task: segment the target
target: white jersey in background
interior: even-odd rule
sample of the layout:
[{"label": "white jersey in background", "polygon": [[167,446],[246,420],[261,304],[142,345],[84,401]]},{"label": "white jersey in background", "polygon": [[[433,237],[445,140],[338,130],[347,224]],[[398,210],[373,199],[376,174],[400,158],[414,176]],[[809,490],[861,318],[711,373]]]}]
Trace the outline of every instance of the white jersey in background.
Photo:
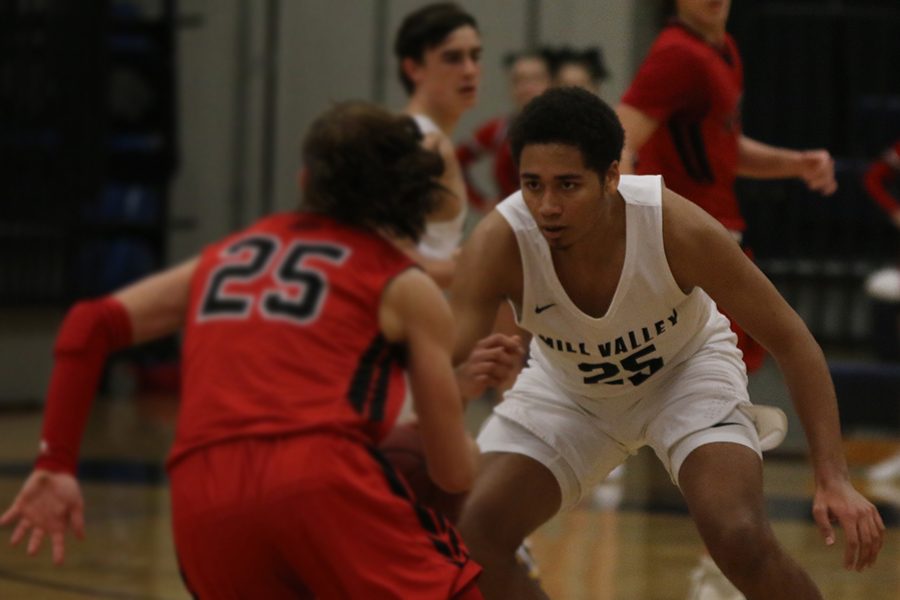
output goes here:
[{"label": "white jersey in background", "polygon": [[[418,251],[427,258],[434,259],[450,259],[461,243],[463,235],[463,229],[467,213],[467,202],[463,201],[459,212],[453,219],[446,221],[428,221],[417,246]],[[422,114],[411,115],[424,136],[430,133],[441,133],[440,129],[433,120]]]},{"label": "white jersey in background", "polygon": [[[711,298],[699,287],[685,295],[671,273],[664,250],[662,232],[662,179],[658,176],[634,176],[622,175],[618,189],[626,203],[626,251],[620,279],[607,313],[599,318],[590,317],[576,307],[557,278],[548,244],[530,213],[520,192],[516,192],[496,207],[515,231],[522,260],[524,279],[522,305],[516,312],[519,325],[534,334],[530,350],[532,359],[562,388],[587,399],[602,399],[649,391],[662,376],[693,355],[706,343],[734,338],[728,321],[717,309]],[[721,344],[721,352],[733,353],[733,360],[742,365],[741,354],[734,344]]]}]

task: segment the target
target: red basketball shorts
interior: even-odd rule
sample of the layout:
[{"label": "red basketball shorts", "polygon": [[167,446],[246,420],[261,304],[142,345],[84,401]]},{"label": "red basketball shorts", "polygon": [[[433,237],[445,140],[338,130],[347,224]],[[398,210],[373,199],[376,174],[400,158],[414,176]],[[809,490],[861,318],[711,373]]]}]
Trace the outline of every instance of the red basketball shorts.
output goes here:
[{"label": "red basketball shorts", "polygon": [[379,455],[356,442],[331,435],[317,434],[275,438],[250,438],[219,444],[193,452],[170,468],[175,545],[187,587],[198,598],[228,598],[415,599],[482,598],[474,583],[481,569],[473,562],[455,530],[442,517],[415,504],[404,482]]}]

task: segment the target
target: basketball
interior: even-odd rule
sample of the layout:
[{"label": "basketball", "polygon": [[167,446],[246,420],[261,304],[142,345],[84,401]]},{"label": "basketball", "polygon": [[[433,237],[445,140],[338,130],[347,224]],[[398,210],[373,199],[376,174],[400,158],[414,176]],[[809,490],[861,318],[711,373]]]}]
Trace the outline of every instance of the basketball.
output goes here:
[{"label": "basketball", "polygon": [[420,503],[441,513],[451,521],[455,523],[459,517],[466,494],[451,494],[444,491],[431,480],[428,474],[420,430],[416,422],[411,422],[396,426],[380,444],[379,449],[406,481],[416,498]]}]

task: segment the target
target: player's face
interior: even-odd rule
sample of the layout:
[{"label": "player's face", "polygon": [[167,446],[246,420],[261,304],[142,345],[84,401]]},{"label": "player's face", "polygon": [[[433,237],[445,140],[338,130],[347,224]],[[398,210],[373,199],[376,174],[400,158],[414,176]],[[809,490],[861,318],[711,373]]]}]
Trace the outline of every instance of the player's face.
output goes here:
[{"label": "player's face", "polygon": [[557,86],[565,87],[572,86],[582,88],[594,94],[598,94],[599,90],[592,79],[589,70],[583,65],[576,63],[570,63],[561,66],[557,72],[556,81]]},{"label": "player's face", "polygon": [[410,76],[416,86],[416,94],[426,94],[433,104],[439,104],[454,112],[461,112],[473,106],[476,102],[481,73],[481,45],[479,33],[472,26],[463,26],[451,32],[442,43],[425,51],[422,62],[412,66]]},{"label": "player's face", "polygon": [[724,30],[730,7],[730,0],[677,0],[677,10],[680,18],[701,31],[713,31]]},{"label": "player's face", "polygon": [[515,61],[510,70],[510,80],[513,99],[516,107],[520,109],[532,99],[547,90],[550,84],[550,76],[546,62],[539,58],[533,57],[522,57]]},{"label": "player's face", "polygon": [[524,147],[520,157],[520,177],[522,193],[526,204],[545,238],[553,249],[566,249],[584,240],[595,230],[603,215],[602,207],[604,199],[617,190],[617,163],[609,170],[616,172],[601,178],[597,172],[585,166],[581,152],[577,147],[564,144],[552,143],[548,144],[532,144]]}]

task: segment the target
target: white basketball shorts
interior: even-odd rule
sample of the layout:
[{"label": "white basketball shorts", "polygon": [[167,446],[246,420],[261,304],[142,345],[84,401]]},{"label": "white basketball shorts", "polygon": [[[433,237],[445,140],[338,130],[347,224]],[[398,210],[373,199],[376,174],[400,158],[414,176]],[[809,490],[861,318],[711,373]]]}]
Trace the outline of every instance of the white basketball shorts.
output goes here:
[{"label": "white basketball shorts", "polygon": [[739,356],[710,344],[667,373],[648,390],[612,399],[595,399],[574,394],[555,383],[533,358],[482,428],[477,440],[482,452],[510,452],[526,455],[545,465],[556,477],[562,493],[562,509],[571,508],[590,490],[628,457],[647,444],[652,448],[676,485],[681,464],[694,449],[711,442],[732,442],[749,447],[761,456],[759,439],[753,420],[740,408],[749,406],[746,372]]}]

